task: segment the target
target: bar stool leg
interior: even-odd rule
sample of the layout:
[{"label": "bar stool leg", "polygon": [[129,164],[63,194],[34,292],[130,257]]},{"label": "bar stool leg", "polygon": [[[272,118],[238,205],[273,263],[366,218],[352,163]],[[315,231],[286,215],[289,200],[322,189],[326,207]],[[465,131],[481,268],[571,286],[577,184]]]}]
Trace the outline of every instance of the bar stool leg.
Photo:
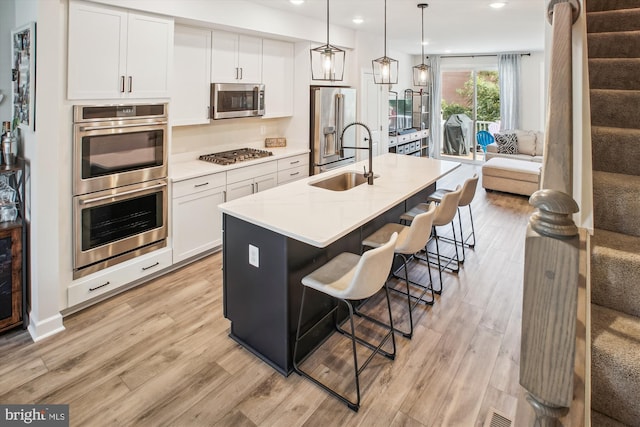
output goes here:
[{"label": "bar stool leg", "polygon": [[[433,289],[436,294],[441,294],[442,292],[443,286],[442,271],[440,255],[439,246],[439,239],[437,233],[436,227],[434,225],[433,230],[433,234],[436,246],[437,263],[439,275],[440,286],[439,290],[437,290]],[[427,251],[426,256],[427,254],[427,261],[429,257],[429,252]]]},{"label": "bar stool leg", "polygon": [[471,244],[469,244],[469,248],[474,248],[476,243],[475,232],[473,218],[472,213],[471,204],[468,205],[469,210],[470,220],[472,231],[471,235],[473,239],[473,243]]},{"label": "bar stool leg", "polygon": [[[303,286],[303,292],[294,346],[293,359],[293,366],[296,373],[310,380],[336,398],[343,402],[351,409],[356,412],[359,410],[361,398],[359,377],[361,373],[377,353],[379,353],[388,358],[394,361],[396,352],[396,346],[388,285],[384,284],[389,320],[389,325],[371,318],[374,322],[389,328],[389,332],[383,337],[377,347],[356,336],[355,332],[354,313],[355,311],[352,304],[348,300],[342,299],[335,299],[343,302],[347,305],[349,312],[349,320],[351,331],[346,331],[337,324],[337,317],[336,313],[339,303],[327,314],[302,335],[300,333],[302,322],[304,306],[307,288]],[[356,390],[356,402],[352,401],[328,386],[324,384],[301,369],[297,360],[298,344],[301,339],[328,316],[334,314],[336,322],[336,329],[341,333],[351,338],[354,368],[354,375]],[[356,342],[360,343],[373,351],[362,365],[358,366]],[[392,341],[392,353],[383,350],[381,349],[390,337]]]},{"label": "bar stool leg", "polygon": [[461,263],[458,250],[458,244],[456,234],[455,226],[453,221],[451,222],[453,237],[454,235],[454,244],[455,254],[456,268],[451,270],[453,271],[452,272],[456,273],[459,271],[459,267]]},{"label": "bar stool leg", "polygon": [[[460,208],[458,206],[457,214],[459,221],[460,231],[461,241],[460,239],[462,251],[462,256],[460,260],[459,259],[459,263],[464,263],[466,257],[465,250],[464,238],[462,225],[461,214]],[[454,243],[456,239],[454,235]]]}]

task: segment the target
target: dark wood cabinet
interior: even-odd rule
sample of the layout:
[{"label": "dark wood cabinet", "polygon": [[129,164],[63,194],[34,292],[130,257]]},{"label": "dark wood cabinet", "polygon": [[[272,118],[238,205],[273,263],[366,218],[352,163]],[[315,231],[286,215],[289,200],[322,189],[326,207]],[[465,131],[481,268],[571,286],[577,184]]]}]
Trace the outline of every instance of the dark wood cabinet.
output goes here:
[{"label": "dark wood cabinet", "polygon": [[9,228],[3,229],[0,222],[0,332],[22,324],[23,318],[23,302],[22,279],[22,227],[16,226]]},{"label": "dark wood cabinet", "polygon": [[25,240],[24,213],[24,183],[25,179],[24,162],[20,159],[13,165],[0,165],[0,332],[25,324],[25,307],[26,303],[24,266],[25,260],[24,244]]}]

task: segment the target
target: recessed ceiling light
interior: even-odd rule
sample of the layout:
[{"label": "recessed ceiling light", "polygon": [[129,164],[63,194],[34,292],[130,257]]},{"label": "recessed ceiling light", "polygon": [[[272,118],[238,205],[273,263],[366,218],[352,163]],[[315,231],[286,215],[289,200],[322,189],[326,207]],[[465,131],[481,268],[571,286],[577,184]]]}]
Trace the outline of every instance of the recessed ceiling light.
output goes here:
[{"label": "recessed ceiling light", "polygon": [[506,2],[493,2],[492,4],[491,2],[489,6],[496,9],[499,9],[505,6],[506,4]]},{"label": "recessed ceiling light", "polygon": [[424,40],[424,41],[420,43],[424,46],[425,46],[429,44],[430,43],[426,40]]},{"label": "recessed ceiling light", "polygon": [[359,17],[354,17],[352,21],[352,22],[356,24],[360,24],[364,22],[363,18]]},{"label": "recessed ceiling light", "polygon": [[295,5],[299,5],[305,2],[303,1],[305,0],[290,0],[290,4],[291,3]]},{"label": "recessed ceiling light", "polygon": [[448,54],[452,52],[452,50],[450,49],[446,49],[444,52]]}]

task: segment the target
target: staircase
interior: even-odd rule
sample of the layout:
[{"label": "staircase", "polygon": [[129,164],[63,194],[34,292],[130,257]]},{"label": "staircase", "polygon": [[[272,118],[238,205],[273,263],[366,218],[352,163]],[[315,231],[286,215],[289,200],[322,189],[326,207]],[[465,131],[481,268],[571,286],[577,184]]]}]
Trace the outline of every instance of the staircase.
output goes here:
[{"label": "staircase", "polygon": [[592,427],[625,426],[640,426],[640,0],[587,0],[587,22],[592,131],[594,218],[595,232],[592,240],[591,269],[592,302],[591,311],[592,320],[591,337],[592,343],[591,392]]}]

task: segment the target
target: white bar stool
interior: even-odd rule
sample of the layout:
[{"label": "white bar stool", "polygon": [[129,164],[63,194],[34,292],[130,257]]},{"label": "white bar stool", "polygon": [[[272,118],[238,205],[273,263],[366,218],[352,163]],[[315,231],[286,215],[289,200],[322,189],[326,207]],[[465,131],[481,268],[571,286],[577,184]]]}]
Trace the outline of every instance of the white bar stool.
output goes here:
[{"label": "white bar stool", "polygon": [[[378,248],[367,251],[361,255],[345,252],[340,254],[302,279],[303,291],[294,348],[293,361],[294,370],[299,374],[307,378],[344,403],[351,409],[357,412],[360,406],[360,392],[359,375],[378,352],[391,360],[395,358],[396,349],[388,288],[385,282],[392,264],[395,244],[398,237],[398,233],[393,233],[388,242]],[[357,397],[355,401],[349,399],[346,394],[342,394],[331,388],[301,369],[297,357],[298,343],[319,324],[332,314],[334,315],[335,327],[341,334],[351,337],[353,354],[356,392]],[[354,311],[351,301],[366,299],[378,292],[383,286],[385,289],[389,319],[389,326],[381,322],[376,322],[385,326],[389,331],[376,346],[356,336],[353,317]],[[325,316],[301,334],[304,304],[306,292],[308,288],[312,289],[330,296],[337,300],[336,306]],[[349,320],[351,327],[351,332],[346,331],[338,325],[337,312],[340,300],[345,303],[349,311]],[[356,342],[373,350],[367,360],[359,368],[356,350]],[[391,337],[393,349],[391,353],[382,350],[382,346],[387,342]]]},{"label": "white bar stool", "polygon": [[[462,186],[462,191],[460,199],[458,203],[458,215],[461,240],[462,255],[461,262],[464,262],[466,256],[465,253],[465,247],[472,249],[475,247],[476,242],[475,231],[472,212],[471,203],[474,199],[479,178],[477,173],[470,178],[466,179]],[[468,206],[471,229],[471,233],[465,237],[463,230],[460,207]],[[445,194],[454,191],[450,189],[439,189],[427,197],[427,201],[432,202],[440,203]],[[452,241],[446,237],[441,237],[442,240]],[[472,243],[467,243],[469,239],[472,239]]]},{"label": "white bar stool", "polygon": [[[389,240],[389,236],[394,233],[398,233],[398,239],[394,250],[395,256],[399,256],[403,260],[404,273],[404,277],[397,276],[396,272],[392,272],[393,275],[404,280],[406,284],[406,292],[397,289],[391,288],[391,290],[401,293],[407,296],[407,300],[410,326],[408,332],[399,331],[396,327],[396,330],[408,338],[412,337],[414,325],[413,324],[412,312],[419,303],[433,304],[434,300],[431,272],[428,261],[427,266],[429,274],[429,281],[428,285],[423,285],[414,281],[409,281],[407,264],[411,256],[425,248],[430,237],[433,220],[436,209],[435,203],[431,203],[427,211],[415,216],[409,227],[408,226],[396,223],[388,223],[372,234],[363,240],[362,245],[366,247],[370,247],[374,248],[379,247]],[[410,291],[410,283],[423,289],[419,296],[412,295]],[[431,291],[431,300],[425,300],[424,296],[429,291]],[[415,302],[412,305],[412,298]]]},{"label": "white bar stool", "polygon": [[[433,291],[437,294],[442,293],[442,271],[447,270],[456,273],[459,271],[460,260],[458,250],[458,243],[456,239],[456,235],[454,219],[457,212],[458,203],[461,195],[462,189],[459,184],[454,191],[447,193],[442,197],[442,201],[437,206],[432,226],[432,235],[435,241],[436,249],[436,254],[431,254],[436,256],[438,269],[440,282],[440,289]],[[437,232],[437,227],[446,225],[451,224],[454,239],[453,244],[455,251],[455,257],[448,257],[441,255],[439,244],[440,237]],[[401,215],[400,221],[411,222],[418,215],[425,212],[429,209],[429,205],[425,203],[421,203]],[[423,260],[430,262],[428,249],[425,246],[426,259]],[[449,267],[453,262],[455,266]],[[444,260],[447,264],[442,264]]]}]

